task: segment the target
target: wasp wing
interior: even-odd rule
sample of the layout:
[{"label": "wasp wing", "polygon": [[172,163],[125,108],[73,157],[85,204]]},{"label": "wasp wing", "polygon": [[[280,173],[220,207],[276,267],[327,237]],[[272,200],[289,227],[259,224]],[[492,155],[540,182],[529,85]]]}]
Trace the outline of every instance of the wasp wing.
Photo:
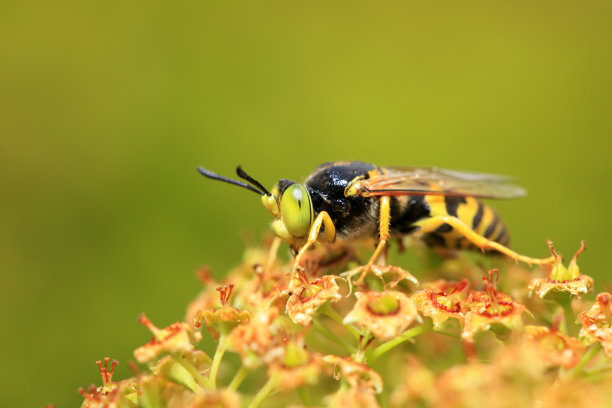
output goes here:
[{"label": "wasp wing", "polygon": [[375,175],[363,181],[364,188],[361,195],[369,196],[392,195],[434,195],[457,196],[468,196],[482,198],[511,199],[523,196],[527,193],[522,187],[512,184],[510,177],[500,175],[453,170],[431,167],[389,167],[384,169],[383,174]]}]

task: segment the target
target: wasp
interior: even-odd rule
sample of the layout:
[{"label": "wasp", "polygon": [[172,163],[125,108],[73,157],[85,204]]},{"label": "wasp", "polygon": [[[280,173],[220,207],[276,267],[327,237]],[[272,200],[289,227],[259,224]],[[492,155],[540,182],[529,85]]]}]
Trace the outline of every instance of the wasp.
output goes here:
[{"label": "wasp", "polygon": [[321,164],[301,183],[285,179],[279,180],[269,191],[238,166],[236,172],[244,182],[227,178],[200,167],[199,172],[206,177],[240,186],[261,195],[262,204],[274,217],[271,227],[275,234],[297,249],[294,265],[298,265],[305,252],[324,235],[328,242],[357,240],[364,238],[378,239],[378,243],[368,263],[360,268],[361,276],[359,283],[380,257],[390,239],[418,233],[428,246],[452,249],[477,249],[504,254],[518,261],[541,265],[553,262],[555,257],[539,259],[518,254],[509,248],[509,235],[505,225],[494,210],[480,199],[511,199],[525,195],[524,189],[511,183],[507,176],[444,169],[432,167],[382,167],[358,161],[340,161]]}]

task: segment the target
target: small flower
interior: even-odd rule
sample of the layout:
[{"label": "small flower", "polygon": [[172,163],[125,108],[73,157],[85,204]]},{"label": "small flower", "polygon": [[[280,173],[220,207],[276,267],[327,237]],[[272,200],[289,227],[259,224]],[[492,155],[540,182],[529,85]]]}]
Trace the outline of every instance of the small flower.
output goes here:
[{"label": "small flower", "polygon": [[271,267],[259,263],[252,265],[252,271],[254,272],[254,276],[249,277],[243,285],[240,293],[244,301],[244,306],[252,311],[274,302],[278,299],[288,286],[289,281],[289,277],[283,268],[279,267]]},{"label": "small flower", "polygon": [[354,246],[344,240],[338,242],[330,243],[312,248],[301,257],[300,267],[308,276],[323,275],[335,271],[341,270],[348,262],[357,260]]},{"label": "small flower", "polygon": [[192,395],[189,402],[185,404],[180,403],[173,405],[170,402],[167,407],[186,408],[240,408],[241,406],[239,393],[228,389],[219,389],[217,390],[200,390],[200,392]]},{"label": "small flower", "polygon": [[[358,388],[363,388],[375,393],[381,393],[383,390],[383,383],[382,378],[376,371],[364,364],[355,361],[349,357],[341,357],[333,355],[327,355],[323,357],[323,362],[333,365],[334,369],[334,378],[339,379],[340,375],[348,382],[351,387]],[[339,368],[339,373],[335,370]]]},{"label": "small flower", "polygon": [[567,369],[574,367],[579,361],[585,349],[584,345],[579,341],[572,337],[566,335],[558,330],[561,320],[561,316],[558,316],[550,328],[542,326],[537,326],[529,325],[525,327],[525,336],[528,341],[537,346],[544,361],[547,365],[566,368]]},{"label": "small flower", "polygon": [[[177,384],[183,385],[194,392],[199,392],[202,388],[196,381],[190,372],[172,356],[163,357],[150,367],[153,373]],[[196,370],[201,373],[205,371],[210,366],[211,360],[203,351],[195,350],[179,357],[184,359],[185,363],[192,366]]]},{"label": "small flower", "polygon": [[336,302],[341,299],[338,286],[335,281],[339,277],[332,275],[326,275],[311,282],[301,273],[301,285],[296,287],[287,302],[286,308],[287,314],[291,319],[295,323],[306,327],[311,325],[313,316],[317,309],[327,301]]},{"label": "small flower", "polygon": [[204,266],[196,271],[196,275],[205,288],[198,294],[197,298],[190,302],[188,306],[185,318],[185,322],[193,322],[201,310],[213,308],[218,300],[218,293],[214,289],[216,285],[208,266]]},{"label": "small flower", "polygon": [[219,340],[219,332],[222,334],[227,334],[235,327],[239,324],[247,322],[251,315],[249,311],[241,310],[229,305],[229,300],[234,287],[233,283],[216,288],[220,295],[221,308],[215,309],[202,309],[197,315],[194,321],[195,327],[201,327],[203,322],[215,340]]},{"label": "small flower", "polygon": [[439,375],[437,379],[437,385],[436,406],[447,407],[475,407],[512,406],[507,399],[500,391],[504,391],[504,387],[500,387],[500,380],[501,374],[496,366],[478,363],[471,363],[464,365],[456,365]]},{"label": "small flower", "polygon": [[373,391],[364,387],[358,387],[354,388],[351,388],[347,390],[342,390],[335,393],[328,406],[331,408],[345,408],[349,407],[354,408],[379,408],[380,406]]},{"label": "small flower", "polygon": [[585,248],[584,241],[581,242],[581,246],[575,254],[570,263],[568,268],[564,267],[562,256],[556,252],[551,241],[547,241],[552,254],[556,259],[551,268],[550,273],[548,278],[535,279],[530,282],[528,289],[542,299],[550,293],[568,293],[574,296],[579,296],[587,293],[593,289],[593,279],[586,275],[581,274],[577,262],[578,255],[583,252]]},{"label": "small flower", "polygon": [[407,356],[403,365],[402,381],[396,387],[391,395],[392,406],[400,407],[415,406],[432,406],[436,400],[437,392],[435,381],[436,379],[435,373],[426,367],[413,356]]},{"label": "small flower", "polygon": [[386,291],[380,292],[368,291],[368,292],[356,292],[357,301],[352,309],[345,317],[343,323],[348,324],[354,323],[362,327],[369,329],[372,334],[381,340],[385,341],[395,337],[405,331],[418,316],[417,309],[413,302],[406,295],[401,292],[395,291]]},{"label": "small flower", "polygon": [[323,363],[320,356],[309,352],[305,348],[302,336],[287,341],[284,348],[284,355],[280,358],[276,359],[269,364],[268,369],[269,378],[275,376],[277,379],[277,386],[282,389],[292,389],[307,384],[313,384],[317,382],[320,373],[323,367]]},{"label": "small flower", "polygon": [[522,318],[522,313],[528,311],[524,306],[515,302],[508,296],[497,290],[497,284],[499,275],[497,270],[493,270],[489,272],[489,277],[483,277],[485,292],[472,292],[466,303],[467,312],[465,317],[462,335],[462,339],[472,343],[475,333],[488,330],[500,326],[509,329],[519,329],[523,327]]},{"label": "small flower", "polygon": [[605,292],[597,295],[597,302],[588,310],[580,315],[578,319],[582,322],[582,326],[579,337],[589,344],[596,342],[601,344],[607,357],[612,359],[612,294]]},{"label": "small flower", "polygon": [[375,265],[377,264],[371,266],[372,273],[376,276],[382,279],[384,278],[394,277],[393,279],[389,279],[385,286],[387,289],[392,289],[398,286],[401,281],[407,281],[415,286],[418,285],[418,281],[411,273],[404,269],[396,266],[388,265]]},{"label": "small flower", "polygon": [[230,348],[241,356],[243,365],[250,368],[254,368],[263,362],[269,364],[275,361],[280,356],[284,355],[284,351],[287,341],[295,336],[299,327],[294,324],[289,318],[280,314],[280,310],[276,307],[269,307],[269,308],[257,311],[254,315],[248,322],[237,327],[229,334]]},{"label": "small flower", "polygon": [[91,384],[86,392],[83,388],[79,388],[79,392],[85,399],[80,407],[87,408],[118,407],[120,403],[124,406],[134,407],[137,406],[137,400],[136,391],[134,387],[134,382],[130,380],[129,381],[113,382],[112,379],[114,369],[118,363],[115,359],[112,361],[110,371],[108,368],[108,363],[111,358],[105,357],[103,367],[101,361],[96,361],[104,384],[100,387]]},{"label": "small flower", "polygon": [[134,355],[137,361],[141,363],[148,363],[153,361],[163,354],[186,353],[193,350],[195,345],[201,338],[201,334],[194,331],[192,327],[186,323],[178,322],[172,324],[162,329],[157,328],[143,313],[139,318],[139,322],[149,329],[154,335],[152,339],[146,344],[138,348],[134,351]]},{"label": "small flower", "polygon": [[431,318],[435,329],[440,329],[447,320],[453,318],[458,319],[462,324],[464,319],[463,303],[469,294],[469,281],[464,278],[457,285],[444,281],[440,281],[435,284],[415,293],[412,297],[413,302],[415,303],[419,312],[424,315]]}]

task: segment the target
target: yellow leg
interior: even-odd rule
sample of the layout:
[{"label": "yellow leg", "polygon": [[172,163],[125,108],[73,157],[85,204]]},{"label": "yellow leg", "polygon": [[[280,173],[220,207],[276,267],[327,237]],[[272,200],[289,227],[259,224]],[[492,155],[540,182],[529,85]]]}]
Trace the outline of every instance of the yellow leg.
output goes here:
[{"label": "yellow leg", "polygon": [[276,260],[279,248],[282,241],[282,239],[278,237],[275,237],[270,247],[267,260],[266,267],[269,271],[271,269],[273,265]]},{"label": "yellow leg", "polygon": [[389,238],[390,210],[390,196],[381,196],[380,200],[379,215],[379,242],[373,254],[367,264],[342,274],[342,276],[346,276],[350,286],[351,284],[351,277],[360,273],[360,276],[355,283],[359,286],[363,284],[366,276],[382,253]]},{"label": "yellow leg", "polygon": [[508,256],[517,261],[521,261],[531,265],[532,264],[543,265],[551,263],[555,261],[555,256],[541,259],[524,256],[517,253],[505,246],[490,240],[479,234],[472,229],[457,217],[441,215],[425,219],[414,224],[420,228],[420,233],[424,234],[435,231],[438,227],[444,224],[448,224],[483,251],[488,249],[495,250]]},{"label": "yellow leg", "polygon": [[308,236],[307,241],[301,248],[295,258],[292,274],[291,285],[295,276],[295,273],[299,267],[300,261],[303,256],[310,247],[317,241],[322,225],[325,225],[325,234],[328,241],[333,243],[336,235],[335,226],[328,213],[322,210],[312,224]]},{"label": "yellow leg", "polygon": [[367,265],[373,265],[382,252],[389,238],[390,210],[390,196],[381,196],[379,214],[379,242],[375,251]]}]

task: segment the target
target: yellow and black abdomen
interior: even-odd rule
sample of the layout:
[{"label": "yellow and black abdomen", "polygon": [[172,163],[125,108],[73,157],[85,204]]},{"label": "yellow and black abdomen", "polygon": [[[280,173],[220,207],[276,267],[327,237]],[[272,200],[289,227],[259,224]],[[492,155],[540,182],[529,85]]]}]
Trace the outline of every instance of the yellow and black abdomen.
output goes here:
[{"label": "yellow and black abdomen", "polygon": [[[449,215],[458,218],[467,226],[480,235],[506,246],[509,242],[509,236],[505,225],[499,218],[497,214],[493,209],[476,198],[470,197],[457,197],[437,195],[425,195],[427,196],[394,197],[392,201],[391,216],[391,231],[396,234],[409,234],[419,229],[413,224],[426,218]],[[461,234],[448,224],[443,224],[433,231],[425,235],[422,239],[430,246],[454,249],[463,249],[474,248],[474,245]]]}]

